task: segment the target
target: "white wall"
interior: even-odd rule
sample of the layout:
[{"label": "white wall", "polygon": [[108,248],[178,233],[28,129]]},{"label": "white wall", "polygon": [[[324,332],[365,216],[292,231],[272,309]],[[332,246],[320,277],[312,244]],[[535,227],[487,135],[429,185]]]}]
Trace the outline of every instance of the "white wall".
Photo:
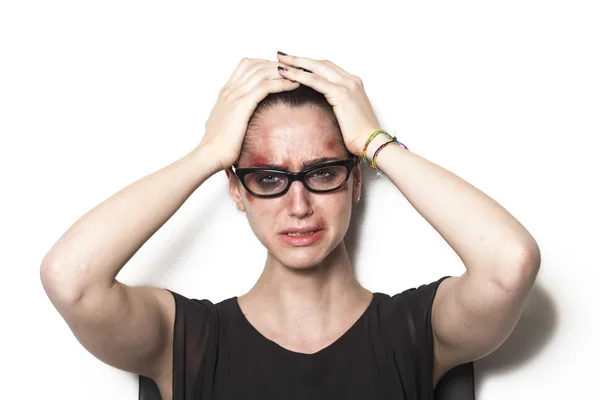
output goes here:
[{"label": "white wall", "polygon": [[[307,1],[259,1],[203,4],[199,2],[47,1],[1,2],[0,9],[0,133],[2,269],[2,397],[69,399],[137,399],[137,377],[106,366],[85,351],[48,300],[39,281],[39,262],[57,239],[81,215],[123,187],[181,157],[201,140],[206,120],[220,89],[243,56],[275,60],[276,50],[331,61],[362,78],[383,127],[396,132],[409,149],[457,174],[500,202],[534,235],[542,251],[542,269],[526,310],[513,335],[498,351],[476,363],[478,400],[590,398],[598,379],[598,308],[600,304],[598,246],[600,96],[599,5],[592,1],[422,2],[416,5],[373,0],[356,4]],[[249,289],[261,270],[266,253],[227,195],[224,172],[210,178],[128,264],[118,277],[128,284],[151,284],[170,288],[188,296],[218,301]],[[368,183],[349,235],[360,279],[369,290],[393,293],[464,270],[458,257],[387,179]]]}]

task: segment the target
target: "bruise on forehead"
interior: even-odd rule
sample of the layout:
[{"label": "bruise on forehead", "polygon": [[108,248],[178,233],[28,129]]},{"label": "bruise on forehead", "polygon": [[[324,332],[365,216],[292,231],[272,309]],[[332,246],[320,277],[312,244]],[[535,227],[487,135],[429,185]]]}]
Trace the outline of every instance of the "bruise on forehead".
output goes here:
[{"label": "bruise on forehead", "polygon": [[[308,153],[304,152],[302,156],[292,153],[290,153],[288,149],[279,151],[277,155],[273,155],[269,148],[264,144],[260,146],[254,146],[246,148],[244,152],[245,156],[239,158],[244,160],[240,163],[240,167],[255,167],[271,165],[277,168],[293,167],[292,163],[296,162],[300,164],[303,162],[325,157],[344,158],[347,154],[345,146],[341,138],[330,138],[325,141],[324,146],[317,146],[320,148],[311,148]],[[274,149],[279,146],[273,145]]]},{"label": "bruise on forehead", "polygon": [[339,141],[337,141],[332,138],[331,138],[327,141],[326,148],[329,151],[334,151],[337,145],[339,145]]},{"label": "bruise on forehead", "polygon": [[250,165],[266,164],[270,163],[270,159],[269,161],[266,157],[258,155],[253,155],[250,162]]},{"label": "bruise on forehead", "polygon": [[[246,160],[243,164],[244,166],[254,164],[268,163],[268,160],[263,156],[270,151],[270,143],[268,139],[268,132],[258,129],[260,130],[248,130],[245,136],[240,155],[238,159],[238,165],[242,160]],[[252,156],[250,160],[248,160],[248,156]]]},{"label": "bruise on forehead", "polygon": [[[269,112],[254,116],[245,136],[241,154],[239,160],[244,167],[257,164],[280,164],[284,162],[290,162],[296,154],[288,153],[297,149],[295,142],[299,140],[298,146],[306,144],[301,136],[295,137],[287,135],[281,131],[273,130],[273,126],[277,128],[282,122],[282,118],[270,118]],[[309,109],[315,122],[315,128],[322,132],[324,141],[316,148],[312,148],[309,154],[304,154],[303,158],[312,159],[331,155],[340,151],[346,150],[343,138],[336,122],[325,112],[316,107],[308,106],[295,111],[303,112]],[[287,140],[283,145],[280,140]],[[274,112],[277,108],[269,111]]]}]

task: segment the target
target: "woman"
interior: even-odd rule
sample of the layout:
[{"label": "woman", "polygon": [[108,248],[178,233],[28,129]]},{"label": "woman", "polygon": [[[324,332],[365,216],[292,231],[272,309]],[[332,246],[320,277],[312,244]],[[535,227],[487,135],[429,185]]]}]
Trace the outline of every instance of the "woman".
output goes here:
[{"label": "woman", "polygon": [[[41,280],[49,297],[83,346],[105,363],[154,379],[164,399],[334,399],[432,399],[434,386],[450,368],[488,355],[506,339],[520,316],[540,266],[539,246],[525,228],[497,203],[455,175],[417,155],[385,133],[372,134],[381,129],[360,80],[330,62],[278,54],[278,62],[244,59],[223,88],[206,124],[206,133],[198,146],[180,160],[128,186],[87,213],[66,232],[42,260]],[[160,228],[207,178],[224,169],[229,179],[229,191],[238,209],[246,214],[253,232],[268,251],[263,273],[249,293],[214,304],[208,300],[192,300],[171,291],[150,287],[129,287],[114,279],[129,258]],[[388,176],[416,209],[437,230],[464,261],[466,273],[459,277],[448,277],[392,296],[368,291],[356,281],[343,239],[350,223],[352,205],[359,202],[362,178],[359,164],[366,146],[366,162]]]}]

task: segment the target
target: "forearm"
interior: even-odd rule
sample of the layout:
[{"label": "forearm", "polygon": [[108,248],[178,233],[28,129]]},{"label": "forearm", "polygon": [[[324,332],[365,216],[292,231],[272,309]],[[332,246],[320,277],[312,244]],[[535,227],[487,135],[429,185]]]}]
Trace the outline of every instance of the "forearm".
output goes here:
[{"label": "forearm", "polygon": [[41,275],[45,287],[55,295],[73,299],[80,297],[85,289],[93,285],[110,287],[118,273],[126,263],[139,249],[181,206],[200,185],[218,170],[209,152],[204,148],[198,147],[185,156],[160,170],[140,179],[119,191],[88,212],[72,225],[49,251],[42,262]]},{"label": "forearm", "polygon": [[[533,237],[508,211],[488,196],[451,172],[398,145],[389,144],[377,155],[377,166],[395,185],[415,208],[436,230],[459,256],[467,268],[468,275],[494,277],[500,279],[514,279],[526,258],[539,250]],[[369,145],[367,155],[371,161],[373,154],[379,145],[389,140],[385,135],[379,134]]]}]

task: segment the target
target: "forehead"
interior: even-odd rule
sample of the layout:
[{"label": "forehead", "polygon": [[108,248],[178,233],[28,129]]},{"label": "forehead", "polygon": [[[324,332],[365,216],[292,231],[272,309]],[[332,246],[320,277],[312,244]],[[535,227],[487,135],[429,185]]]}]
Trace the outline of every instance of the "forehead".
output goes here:
[{"label": "forehead", "polygon": [[275,164],[300,169],[303,163],[317,158],[328,157],[344,158],[346,153],[340,133],[332,124],[328,116],[321,110],[306,106],[291,109],[286,106],[278,106],[272,109],[265,111],[252,131],[248,132],[247,145],[243,154],[240,158],[240,166],[250,167],[259,164]]}]

